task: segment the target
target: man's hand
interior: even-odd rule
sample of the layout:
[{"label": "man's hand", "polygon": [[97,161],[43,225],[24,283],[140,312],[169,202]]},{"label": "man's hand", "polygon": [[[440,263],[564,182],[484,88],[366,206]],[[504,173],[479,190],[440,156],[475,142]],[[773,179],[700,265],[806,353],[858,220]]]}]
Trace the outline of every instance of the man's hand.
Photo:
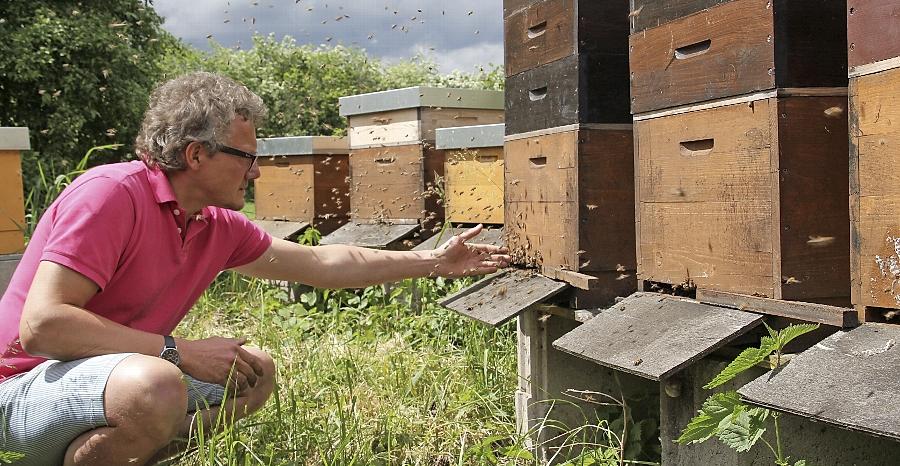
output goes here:
[{"label": "man's hand", "polygon": [[497,246],[481,244],[466,244],[466,242],[481,233],[483,226],[479,225],[453,237],[431,253],[438,261],[431,276],[455,277],[473,275],[482,275],[492,273],[501,268],[507,267],[511,259],[506,248]]},{"label": "man's hand", "polygon": [[246,338],[233,338],[213,337],[200,340],[177,340],[177,345],[182,361],[180,367],[185,373],[199,380],[233,388],[238,395],[250,388],[255,387],[258,378],[264,374],[260,360],[241,347],[247,342]]}]

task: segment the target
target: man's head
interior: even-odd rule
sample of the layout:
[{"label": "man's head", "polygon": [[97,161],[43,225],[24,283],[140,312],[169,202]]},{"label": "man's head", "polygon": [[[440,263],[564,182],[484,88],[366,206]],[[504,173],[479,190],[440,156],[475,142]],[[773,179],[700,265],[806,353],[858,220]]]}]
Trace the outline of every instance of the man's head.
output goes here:
[{"label": "man's head", "polygon": [[205,72],[194,72],[166,82],[157,87],[151,96],[150,105],[145,114],[140,132],[136,140],[136,149],[142,160],[150,166],[157,167],[165,171],[178,171],[186,168],[185,150],[192,141],[202,143],[210,153],[215,153],[227,145],[225,139],[234,120],[241,117],[254,125],[264,119],[267,111],[262,99],[244,86],[224,76]]}]

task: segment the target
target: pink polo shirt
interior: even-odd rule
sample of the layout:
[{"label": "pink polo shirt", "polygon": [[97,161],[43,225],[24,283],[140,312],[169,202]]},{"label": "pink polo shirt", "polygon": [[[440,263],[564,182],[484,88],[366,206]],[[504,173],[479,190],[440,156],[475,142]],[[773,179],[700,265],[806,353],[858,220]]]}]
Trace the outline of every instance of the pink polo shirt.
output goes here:
[{"label": "pink polo shirt", "polygon": [[[250,263],[263,254],[272,241],[270,236],[252,223],[241,213],[209,206],[189,222],[177,204],[171,185],[163,172],[148,168],[142,161],[99,166],[81,175],[66,189],[43,215],[0,303],[0,381],[9,376],[29,370],[44,360],[24,353],[19,342],[18,328],[26,296],[40,261],[52,261],[83,274],[97,285],[100,291],[84,306],[90,311],[126,326],[158,334],[170,334],[220,271]],[[187,230],[182,241],[181,230],[186,224]]]}]

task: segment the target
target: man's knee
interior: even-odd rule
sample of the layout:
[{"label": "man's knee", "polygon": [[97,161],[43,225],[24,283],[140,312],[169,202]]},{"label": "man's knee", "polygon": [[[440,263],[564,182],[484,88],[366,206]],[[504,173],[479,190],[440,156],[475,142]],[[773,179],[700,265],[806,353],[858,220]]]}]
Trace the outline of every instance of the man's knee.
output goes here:
[{"label": "man's knee", "polygon": [[263,375],[258,379],[255,387],[249,392],[247,406],[249,412],[254,412],[262,408],[271,395],[274,389],[276,371],[276,367],[273,359],[265,352],[259,349],[251,347],[245,347],[246,350],[258,358],[263,370]]},{"label": "man's knee", "polygon": [[132,428],[165,444],[174,437],[185,417],[187,408],[187,390],[182,378],[182,372],[175,366],[168,362],[155,357],[140,355],[134,355],[122,361],[110,374],[105,393],[106,411],[107,418],[111,426]]}]

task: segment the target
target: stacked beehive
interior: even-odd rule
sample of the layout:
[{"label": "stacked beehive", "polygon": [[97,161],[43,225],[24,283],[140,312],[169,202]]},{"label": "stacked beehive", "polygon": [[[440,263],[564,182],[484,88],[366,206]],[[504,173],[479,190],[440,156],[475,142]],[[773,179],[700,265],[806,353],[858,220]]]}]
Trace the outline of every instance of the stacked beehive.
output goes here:
[{"label": "stacked beehive", "polygon": [[615,296],[627,295],[635,289],[633,145],[627,98],[627,0],[602,1],[588,0],[505,0],[504,5],[505,52],[506,62],[505,222],[510,250],[518,264],[537,268],[550,277],[561,278],[580,287],[570,304],[576,307],[590,307],[610,303]]},{"label": "stacked beehive", "polygon": [[259,169],[262,175],[255,182],[256,219],[273,222],[266,224],[276,226],[282,222],[304,223],[313,226],[323,234],[328,234],[347,222],[349,214],[349,146],[347,137],[315,136],[268,138],[258,140]]},{"label": "stacked beehive", "polygon": [[387,243],[377,244],[380,240],[366,244],[357,242],[356,238],[371,237],[373,228],[382,228],[378,225],[410,225],[405,231],[384,240],[392,243],[421,226],[421,237],[426,237],[438,229],[444,217],[444,208],[437,183],[444,175],[444,153],[434,148],[435,130],[439,128],[503,122],[502,95],[499,91],[414,87],[340,98],[340,112],[349,119],[351,186],[350,190],[351,222],[324,241],[347,242],[363,245],[387,246]]},{"label": "stacked beehive", "polygon": [[638,277],[645,289],[654,289],[658,283],[794,300],[847,304],[849,295],[847,210],[846,97],[845,2],[806,0],[632,0],[632,34],[630,38],[631,104],[634,115],[637,177]]},{"label": "stacked beehive", "polygon": [[862,318],[870,321],[896,317],[900,308],[900,193],[900,180],[896,168],[900,162],[900,128],[893,125],[895,118],[900,118],[900,0],[849,0],[848,5],[848,51],[850,83],[850,106],[852,282],[853,301]]},{"label": "stacked beehive", "polygon": [[0,127],[0,171],[3,175],[3,181],[0,185],[0,255],[21,253],[24,249],[25,218],[21,161],[21,150],[30,150],[30,142],[27,128]]}]

